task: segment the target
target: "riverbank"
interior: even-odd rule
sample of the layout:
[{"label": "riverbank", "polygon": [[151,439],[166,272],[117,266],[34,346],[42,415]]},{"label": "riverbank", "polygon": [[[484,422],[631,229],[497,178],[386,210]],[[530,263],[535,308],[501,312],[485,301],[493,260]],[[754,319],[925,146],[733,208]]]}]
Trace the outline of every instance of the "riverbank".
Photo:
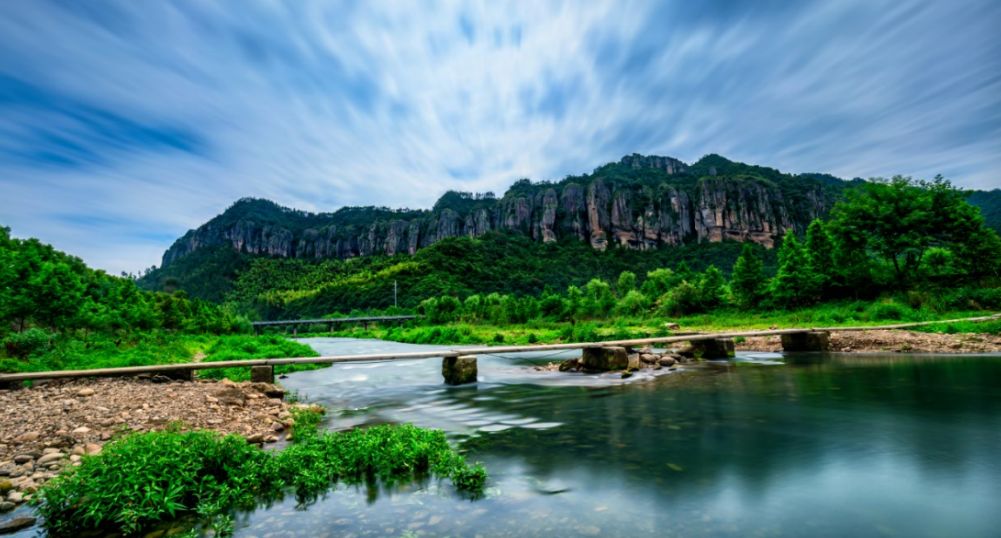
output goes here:
[{"label": "riverbank", "polygon": [[[840,352],[880,352],[941,353],[982,353],[1001,352],[1001,336],[981,333],[937,333],[902,330],[873,330],[869,331],[832,332],[830,338],[831,351]],[[782,350],[780,337],[749,337],[737,341],[736,348],[743,351],[768,351],[777,352]]]},{"label": "riverbank", "polygon": [[[850,327],[892,325],[909,322],[931,322],[938,320],[979,317],[991,314],[980,311],[939,313],[936,317],[920,311],[910,312],[906,315],[844,317],[838,311],[811,309],[797,312],[745,313],[724,312],[715,316],[704,315],[670,319],[620,319],[610,323],[589,322],[533,322],[503,325],[459,322],[443,324],[413,324],[401,327],[352,327],[326,335],[338,337],[371,338],[405,343],[447,345],[516,345],[619,340],[715,332],[735,332],[798,327]],[[871,330],[832,333],[831,342],[833,352],[882,352],[977,353],[1001,351],[1001,319],[978,322],[967,321],[935,323],[907,330]],[[781,351],[780,337],[736,338],[737,349],[747,351]]]},{"label": "riverbank", "polygon": [[46,383],[18,390],[0,390],[0,409],[4,410],[5,418],[0,425],[0,511],[7,512],[30,497],[39,487],[68,465],[78,465],[83,455],[100,453],[105,443],[125,433],[163,430],[173,425],[241,435],[250,442],[262,444],[277,441],[292,423],[291,405],[283,400],[284,392],[279,386],[263,383],[235,383],[230,380],[189,382],[171,381],[156,377],[88,379]]}]

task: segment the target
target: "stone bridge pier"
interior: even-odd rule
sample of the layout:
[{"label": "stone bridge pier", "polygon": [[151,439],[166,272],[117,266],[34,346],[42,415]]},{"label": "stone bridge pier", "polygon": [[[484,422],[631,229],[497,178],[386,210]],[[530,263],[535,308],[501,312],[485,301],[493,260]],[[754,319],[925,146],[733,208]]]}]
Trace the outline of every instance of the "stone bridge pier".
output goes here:
[{"label": "stone bridge pier", "polygon": [[472,383],[476,383],[478,371],[477,366],[477,357],[473,355],[465,355],[463,356],[445,356],[442,360],[442,373],[445,383],[449,385],[459,385]]},{"label": "stone bridge pier", "polygon": [[830,351],[830,333],[826,331],[806,331],[781,335],[781,341],[784,352],[823,352]]}]

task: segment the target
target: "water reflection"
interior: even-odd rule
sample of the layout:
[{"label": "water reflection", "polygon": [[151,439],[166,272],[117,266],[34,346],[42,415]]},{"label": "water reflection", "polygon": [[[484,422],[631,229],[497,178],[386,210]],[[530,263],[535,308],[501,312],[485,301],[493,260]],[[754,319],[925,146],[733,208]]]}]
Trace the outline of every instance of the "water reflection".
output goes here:
[{"label": "water reflection", "polygon": [[[305,511],[296,511],[293,499],[241,517],[238,536],[395,536],[399,535],[508,536],[807,536],[989,536],[997,530],[994,503],[1001,491],[1001,468],[996,457],[1001,445],[1001,357],[867,356],[834,355],[784,364],[770,353],[651,378],[622,380],[614,376],[583,376],[534,371],[530,366],[553,357],[481,358],[479,385],[453,388],[442,387],[438,360],[341,366],[289,376],[285,384],[336,409],[327,424],[334,429],[375,422],[408,422],[445,429],[472,458],[485,462],[492,477],[487,499],[471,502],[457,498],[449,488],[436,482],[412,485],[376,496],[346,486],[330,493]],[[415,347],[382,342],[323,339],[312,343],[321,353],[350,353]]]}]

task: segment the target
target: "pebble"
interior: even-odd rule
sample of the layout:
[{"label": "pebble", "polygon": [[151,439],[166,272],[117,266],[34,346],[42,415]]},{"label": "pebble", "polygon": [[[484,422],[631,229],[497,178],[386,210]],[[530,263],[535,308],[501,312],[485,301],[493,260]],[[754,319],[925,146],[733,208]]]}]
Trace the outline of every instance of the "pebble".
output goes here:
[{"label": "pebble", "polygon": [[37,466],[40,466],[48,464],[52,462],[56,462],[63,458],[64,454],[58,451],[42,455],[36,462],[35,462]]},{"label": "pebble", "polygon": [[35,441],[42,435],[38,432],[28,432],[19,436],[14,439],[17,444],[22,444]]}]

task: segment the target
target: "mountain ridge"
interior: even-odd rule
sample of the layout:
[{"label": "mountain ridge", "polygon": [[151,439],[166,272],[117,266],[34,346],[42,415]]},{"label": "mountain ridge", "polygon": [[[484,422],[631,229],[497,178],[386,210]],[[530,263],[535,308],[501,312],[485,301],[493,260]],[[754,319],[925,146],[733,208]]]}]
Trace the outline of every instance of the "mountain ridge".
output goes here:
[{"label": "mountain ridge", "polygon": [[569,176],[557,182],[518,180],[501,196],[450,191],[442,195],[432,209],[393,209],[382,207],[346,207],[330,213],[310,213],[280,206],[264,199],[241,198],[220,215],[181,237],[164,253],[161,269],[201,248],[228,244],[236,251],[256,255],[318,259],[406,253],[411,254],[442,239],[461,236],[478,237],[490,231],[520,232],[544,243],[574,238],[601,250],[613,245],[640,250],[703,241],[748,240],[769,246],[787,229],[802,229],[811,219],[826,213],[846,182],[825,174],[788,175],[774,169],[737,163],[711,153],[691,165],[670,157],[633,154],[597,168],[590,174]]}]

